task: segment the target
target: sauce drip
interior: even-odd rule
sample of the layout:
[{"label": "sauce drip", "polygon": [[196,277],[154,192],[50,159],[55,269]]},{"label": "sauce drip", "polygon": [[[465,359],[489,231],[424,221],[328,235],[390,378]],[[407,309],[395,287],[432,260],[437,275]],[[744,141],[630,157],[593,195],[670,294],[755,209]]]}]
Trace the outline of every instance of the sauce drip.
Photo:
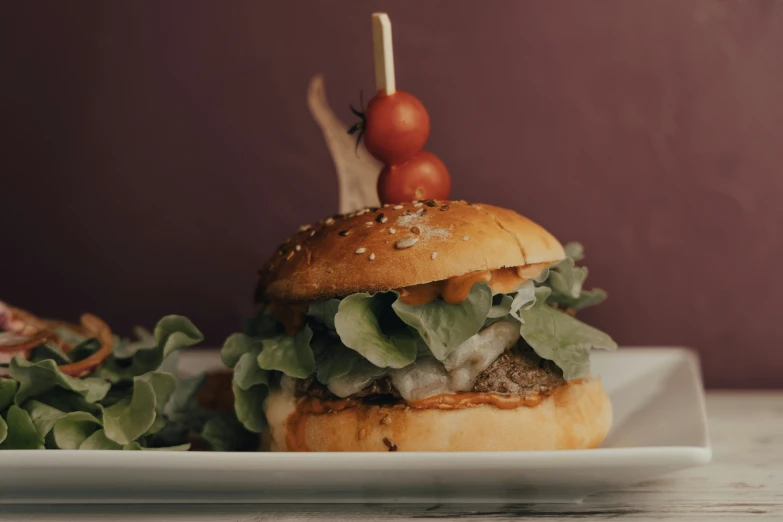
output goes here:
[{"label": "sauce drip", "polygon": [[533,394],[525,396],[503,395],[489,392],[469,392],[463,393],[437,395],[420,400],[388,406],[367,405],[361,402],[349,399],[333,400],[325,400],[314,397],[300,398],[295,410],[288,418],[286,426],[286,445],[287,451],[309,451],[306,442],[306,429],[307,421],[311,416],[327,414],[353,408],[361,408],[368,411],[373,408],[381,408],[395,410],[413,409],[417,410],[436,409],[462,409],[482,405],[489,405],[506,410],[522,407],[534,407],[541,403],[547,396],[542,394]]},{"label": "sauce drip", "polygon": [[412,306],[423,305],[441,297],[449,304],[458,304],[466,300],[473,286],[477,283],[487,282],[494,293],[507,293],[515,291],[524,281],[538,276],[550,263],[538,263],[519,267],[502,268],[491,270],[481,270],[450,278],[445,280],[411,286],[400,289],[400,299],[405,303]]},{"label": "sauce drip", "polygon": [[[400,300],[408,305],[417,306],[431,302],[441,297],[449,304],[459,304],[466,300],[473,286],[477,283],[486,282],[495,294],[514,292],[524,281],[538,276],[550,263],[538,263],[517,267],[509,267],[490,270],[480,270],[438,281],[405,287],[398,290],[400,294]],[[300,303],[290,304],[272,300],[267,306],[266,311],[274,317],[284,326],[286,333],[293,335],[305,325],[305,316],[309,305]]]},{"label": "sauce drip", "polygon": [[545,397],[544,395],[536,394],[525,396],[512,396],[502,395],[495,393],[473,392],[437,395],[423,399],[409,402],[408,406],[415,409],[462,409],[467,407],[488,404],[496,407],[500,409],[514,409],[521,406],[530,407],[537,406]]},{"label": "sauce drip", "polygon": [[305,315],[309,306],[306,304],[289,304],[276,301],[271,301],[266,308],[266,312],[273,316],[276,320],[282,324],[287,334],[292,335],[296,334],[299,330],[303,328],[305,324]]}]

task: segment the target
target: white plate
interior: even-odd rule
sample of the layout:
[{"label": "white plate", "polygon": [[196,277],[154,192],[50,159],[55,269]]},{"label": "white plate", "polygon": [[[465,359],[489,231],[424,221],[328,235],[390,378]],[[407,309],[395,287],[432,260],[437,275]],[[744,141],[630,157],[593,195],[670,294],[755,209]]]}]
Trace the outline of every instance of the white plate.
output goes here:
[{"label": "white plate", "polygon": [[[573,502],[598,491],[623,487],[665,473],[707,463],[711,458],[702,385],[697,357],[693,352],[678,348],[626,349],[613,353],[594,353],[593,372],[601,377],[611,398],[615,414],[615,425],[601,448],[589,450],[487,453],[254,453],[75,451],[0,451],[0,503],[53,502],[105,503],[118,502]],[[214,353],[183,354],[183,369],[188,371],[208,369],[220,364]]]}]

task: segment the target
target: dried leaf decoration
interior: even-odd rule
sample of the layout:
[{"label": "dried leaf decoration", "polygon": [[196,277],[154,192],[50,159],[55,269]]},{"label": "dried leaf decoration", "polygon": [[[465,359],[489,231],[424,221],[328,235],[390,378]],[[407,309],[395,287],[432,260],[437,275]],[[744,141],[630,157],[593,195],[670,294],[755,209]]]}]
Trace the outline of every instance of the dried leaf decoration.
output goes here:
[{"label": "dried leaf decoration", "polygon": [[312,77],[309,85],[307,101],[311,114],[323,132],[324,138],[335,165],[339,186],[339,213],[347,213],[364,208],[380,206],[376,187],[377,181],[382,165],[366,149],[362,143],[357,147],[354,138],[348,134],[348,128],[336,115],[327,102],[323,77],[319,75]]}]

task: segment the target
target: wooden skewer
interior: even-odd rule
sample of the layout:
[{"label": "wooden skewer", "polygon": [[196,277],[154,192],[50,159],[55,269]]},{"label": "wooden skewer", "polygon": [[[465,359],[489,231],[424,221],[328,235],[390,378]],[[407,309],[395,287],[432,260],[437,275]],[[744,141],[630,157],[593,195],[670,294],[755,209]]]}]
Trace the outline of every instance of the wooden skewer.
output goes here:
[{"label": "wooden skewer", "polygon": [[386,13],[374,13],[372,16],[373,36],[374,56],[376,87],[378,93],[382,91],[389,95],[394,94],[396,90],[393,55],[391,25],[390,19]]}]

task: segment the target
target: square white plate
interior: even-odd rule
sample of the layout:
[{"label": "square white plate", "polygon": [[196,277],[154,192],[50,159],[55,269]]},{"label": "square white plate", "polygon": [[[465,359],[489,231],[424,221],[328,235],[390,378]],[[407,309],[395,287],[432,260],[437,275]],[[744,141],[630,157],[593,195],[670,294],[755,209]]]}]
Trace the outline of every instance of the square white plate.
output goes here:
[{"label": "square white plate", "polygon": [[[593,373],[601,377],[614,407],[615,425],[601,448],[590,450],[486,453],[253,453],[77,451],[0,451],[0,503],[228,502],[573,502],[598,491],[620,488],[665,473],[707,463],[711,458],[702,384],[697,356],[689,350],[674,348],[626,348],[614,353],[594,353]],[[183,370],[187,372],[206,370],[220,365],[217,353],[183,353]]]}]

